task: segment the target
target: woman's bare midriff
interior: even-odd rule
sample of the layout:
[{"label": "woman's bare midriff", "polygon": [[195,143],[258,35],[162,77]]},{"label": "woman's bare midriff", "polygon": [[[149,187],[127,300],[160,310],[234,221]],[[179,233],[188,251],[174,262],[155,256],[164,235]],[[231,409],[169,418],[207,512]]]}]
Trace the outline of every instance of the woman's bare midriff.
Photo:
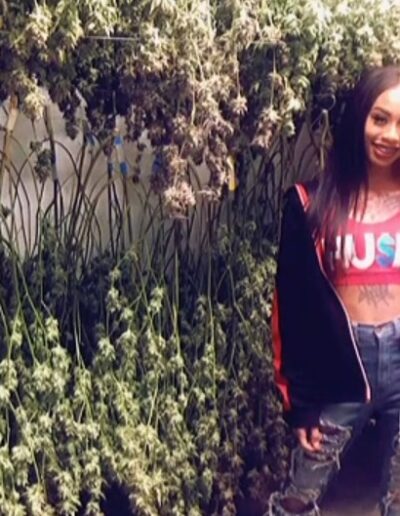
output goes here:
[{"label": "woman's bare midriff", "polygon": [[400,316],[400,285],[394,284],[389,285],[383,284],[381,285],[364,285],[336,286],[336,289],[352,321],[367,324],[380,324]]}]

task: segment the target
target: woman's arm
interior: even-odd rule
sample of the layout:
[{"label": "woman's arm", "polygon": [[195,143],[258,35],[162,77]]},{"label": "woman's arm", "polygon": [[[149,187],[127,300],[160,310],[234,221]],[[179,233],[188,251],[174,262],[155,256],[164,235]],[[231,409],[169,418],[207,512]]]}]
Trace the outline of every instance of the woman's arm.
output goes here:
[{"label": "woman's arm", "polygon": [[[286,418],[292,427],[300,429],[300,436],[305,445],[312,447],[316,440],[320,411],[320,407],[313,402],[312,397],[306,394],[315,392],[318,388],[316,381],[308,372],[303,370],[302,363],[307,362],[307,342],[305,342],[306,328],[311,322],[312,314],[308,313],[306,301],[308,295],[307,288],[307,253],[314,253],[313,241],[309,233],[306,215],[295,187],[291,187],[285,196],[285,203],[282,220],[275,294],[273,305],[272,328],[275,374],[277,385],[282,394]],[[313,433],[305,430],[310,428],[314,429]]]}]

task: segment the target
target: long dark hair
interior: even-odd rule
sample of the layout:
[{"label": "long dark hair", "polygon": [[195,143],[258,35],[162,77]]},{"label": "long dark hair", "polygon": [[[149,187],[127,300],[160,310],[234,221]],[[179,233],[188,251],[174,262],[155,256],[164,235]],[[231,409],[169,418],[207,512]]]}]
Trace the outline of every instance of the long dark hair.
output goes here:
[{"label": "long dark hair", "polygon": [[321,175],[318,187],[309,209],[309,221],[315,238],[324,238],[328,249],[333,249],[335,236],[339,230],[345,226],[351,208],[359,202],[361,190],[368,189],[367,162],[364,139],[364,128],[367,117],[377,97],[383,92],[400,84],[400,66],[391,65],[377,68],[367,69],[361,76],[357,84],[344,101],[343,110],[333,130],[333,144],[328,154],[325,169]]}]

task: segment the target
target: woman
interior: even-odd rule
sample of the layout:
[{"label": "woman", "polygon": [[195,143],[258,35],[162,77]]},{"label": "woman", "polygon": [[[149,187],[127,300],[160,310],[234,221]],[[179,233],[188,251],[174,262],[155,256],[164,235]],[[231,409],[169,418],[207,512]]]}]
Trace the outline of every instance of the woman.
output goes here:
[{"label": "woman", "polygon": [[342,453],[372,416],[379,424],[383,458],[381,509],[383,515],[400,516],[400,347],[400,67],[389,66],[366,71],[347,100],[341,119],[336,128],[326,167],[318,184],[296,185],[288,190],[283,218],[273,319],[273,333],[278,384],[283,394],[289,422],[294,429],[299,445],[294,451],[288,483],[282,492],[273,494],[270,499],[270,515],[318,514],[318,503],[332,474],[337,470]]}]

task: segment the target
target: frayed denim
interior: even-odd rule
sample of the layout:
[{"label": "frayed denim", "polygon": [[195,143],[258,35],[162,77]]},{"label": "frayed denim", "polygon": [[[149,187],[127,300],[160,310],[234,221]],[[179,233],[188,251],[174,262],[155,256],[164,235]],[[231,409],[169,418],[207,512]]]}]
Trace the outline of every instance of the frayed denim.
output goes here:
[{"label": "frayed denim", "polygon": [[345,452],[369,420],[374,417],[379,428],[380,439],[378,444],[381,448],[383,463],[381,482],[381,497],[380,506],[382,516],[400,516],[400,318],[381,325],[354,324],[353,330],[372,391],[372,401],[368,403],[343,403],[327,405],[321,410],[320,429],[322,434],[321,449],[317,452],[308,452],[299,446],[293,450],[288,480],[283,489],[272,494],[269,500],[268,516],[291,516],[299,514],[306,516],[316,516],[320,514],[319,504],[330,480],[340,468],[340,462]]}]

